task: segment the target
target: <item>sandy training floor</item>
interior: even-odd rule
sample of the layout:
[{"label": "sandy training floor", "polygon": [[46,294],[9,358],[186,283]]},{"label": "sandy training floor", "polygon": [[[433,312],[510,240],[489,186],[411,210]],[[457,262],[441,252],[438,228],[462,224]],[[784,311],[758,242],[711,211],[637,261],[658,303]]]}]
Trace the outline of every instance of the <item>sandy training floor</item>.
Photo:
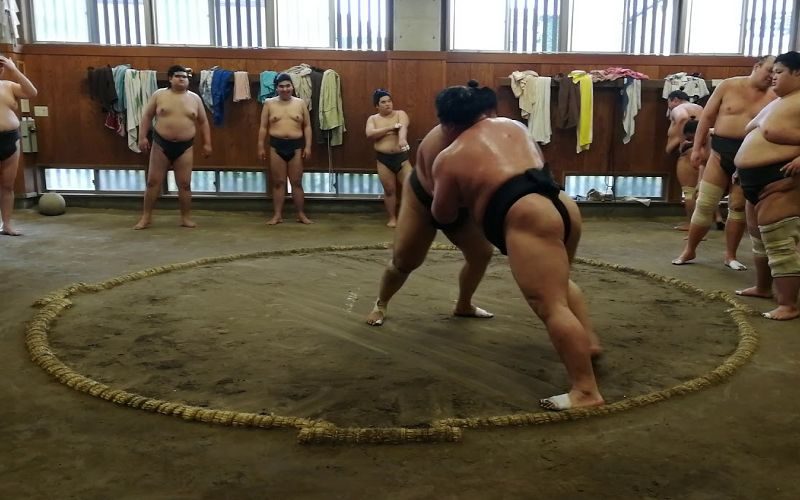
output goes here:
[{"label": "sandy training floor", "polygon": [[[567,389],[567,377],[541,323],[523,301],[503,258],[495,257],[476,296],[476,303],[497,314],[492,320],[454,318],[449,314],[456,295],[456,277],[462,261],[459,252],[433,251],[425,265],[416,272],[392,302],[385,326],[369,327],[362,322],[373,301],[377,282],[389,252],[385,250],[358,250],[259,258],[203,266],[146,278],[95,294],[82,294],[72,298],[74,306],[60,318],[50,336],[55,353],[77,372],[113,387],[151,397],[196,406],[324,420],[343,427],[422,427],[437,419],[482,417],[538,411],[536,400]],[[733,352],[738,341],[737,327],[723,304],[645,277],[578,264],[572,277],[586,292],[592,317],[607,352],[596,365],[603,394],[610,403],[668,388],[715,369]]]}]

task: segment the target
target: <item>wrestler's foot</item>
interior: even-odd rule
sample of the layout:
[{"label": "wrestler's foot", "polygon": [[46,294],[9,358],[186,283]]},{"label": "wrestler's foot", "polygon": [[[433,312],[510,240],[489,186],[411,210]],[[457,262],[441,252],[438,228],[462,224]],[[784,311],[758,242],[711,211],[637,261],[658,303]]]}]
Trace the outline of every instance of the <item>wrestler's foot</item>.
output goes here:
[{"label": "wrestler's foot", "polygon": [[478,318],[484,319],[485,318],[493,318],[494,314],[479,307],[471,305],[467,308],[462,308],[458,306],[453,310],[453,316],[461,317]]},{"label": "wrestler's foot", "polygon": [[605,403],[602,397],[599,393],[588,394],[578,391],[570,391],[570,393],[553,396],[539,401],[540,406],[546,410],[559,411],[568,410],[574,408],[601,406]]},{"label": "wrestler's foot", "polygon": [[151,225],[152,221],[148,218],[142,217],[138,223],[132,228],[135,230],[140,230],[148,228]]},{"label": "wrestler's foot", "polygon": [[737,271],[742,271],[747,270],[747,267],[736,259],[725,259],[724,263],[726,267],[730,268]]},{"label": "wrestler's foot", "polygon": [[192,219],[186,218],[182,218],[181,221],[180,225],[183,227],[190,228],[194,228],[198,225],[191,220]]},{"label": "wrestler's foot", "polygon": [[387,222],[386,226],[391,228],[395,228],[397,225],[397,220],[395,219],[391,219]]},{"label": "wrestler's foot", "polygon": [[372,310],[367,317],[366,323],[372,326],[381,326],[385,320],[387,303],[381,304],[380,300],[376,300],[376,301]]},{"label": "wrestler's foot", "polygon": [[[687,235],[683,237],[683,240],[686,241],[689,239],[689,236]],[[702,241],[706,241],[706,239],[708,238],[704,237],[700,240]]]},{"label": "wrestler's foot", "polygon": [[308,218],[305,214],[301,213],[300,212],[297,216],[297,222],[299,222],[303,224],[313,224],[314,222]]},{"label": "wrestler's foot", "polygon": [[763,317],[768,319],[775,320],[791,320],[800,317],[800,311],[797,307],[793,306],[786,306],[782,305],[771,311],[762,314]]},{"label": "wrestler's foot", "polygon": [[275,215],[265,223],[268,225],[275,225],[279,224],[283,222],[282,217],[278,215]]},{"label": "wrestler's foot", "polygon": [[686,264],[695,259],[696,256],[694,252],[686,250],[678,257],[670,262],[674,265],[682,265]]},{"label": "wrestler's foot", "polygon": [[22,233],[16,230],[11,226],[8,224],[4,224],[0,230],[0,234],[4,235],[13,236],[20,236],[23,234]]},{"label": "wrestler's foot", "polygon": [[688,231],[689,229],[689,225],[688,223],[684,223],[673,227],[674,230],[683,231]]},{"label": "wrestler's foot", "polygon": [[735,290],[735,294],[739,296],[755,297],[760,298],[766,298],[768,299],[773,297],[771,290],[765,290],[759,289],[756,285],[745,289]]}]

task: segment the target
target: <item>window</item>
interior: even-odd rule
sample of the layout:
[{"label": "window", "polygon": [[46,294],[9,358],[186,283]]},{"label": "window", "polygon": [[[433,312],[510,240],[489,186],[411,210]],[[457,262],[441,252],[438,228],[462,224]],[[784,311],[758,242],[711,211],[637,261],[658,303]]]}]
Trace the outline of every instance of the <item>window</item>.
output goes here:
[{"label": "window", "polygon": [[32,0],[32,7],[35,33],[37,41],[86,42],[91,42],[89,31],[87,5],[86,0]]},{"label": "window", "polygon": [[157,43],[172,45],[211,45],[211,38],[209,14],[209,0],[154,0],[155,20],[155,36]]},{"label": "window", "polygon": [[[794,0],[693,0],[688,4],[686,53],[739,54],[756,56],[786,52],[791,49],[791,39],[794,11],[798,2]],[[707,29],[709,19],[714,19],[714,30]]]},{"label": "window", "polygon": [[673,16],[674,6],[672,0],[635,0],[628,2],[629,7],[625,37],[625,52],[637,54],[654,54],[669,55],[673,36]]},{"label": "window", "polygon": [[693,0],[688,4],[686,31],[688,35],[688,41],[686,49],[687,53],[734,54],[741,53],[740,44],[742,29],[743,0]]},{"label": "window", "polygon": [[448,0],[449,49],[456,50],[526,52],[553,52],[561,50],[580,52],[606,52],[668,55],[675,52],[692,53],[740,54],[756,56],[789,51],[796,42],[798,0],[500,0],[491,3],[481,0]]},{"label": "window", "polygon": [[308,0],[301,2],[294,0],[276,0],[276,14],[274,19],[276,34],[276,47],[331,47],[330,31],[330,0]]},{"label": "window", "polygon": [[388,50],[390,0],[85,0],[23,0],[31,3],[34,22],[34,42],[77,42],[107,44],[148,44],[217,46],[228,47],[305,47],[365,50]]}]

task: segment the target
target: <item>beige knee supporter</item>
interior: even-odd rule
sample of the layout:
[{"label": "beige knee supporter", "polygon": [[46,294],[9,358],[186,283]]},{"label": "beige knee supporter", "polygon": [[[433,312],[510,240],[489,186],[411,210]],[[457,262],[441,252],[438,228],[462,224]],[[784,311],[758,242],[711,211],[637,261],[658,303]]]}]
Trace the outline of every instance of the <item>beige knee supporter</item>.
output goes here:
[{"label": "beige knee supporter", "polygon": [[745,213],[744,211],[740,211],[729,209],[727,217],[727,220],[730,221],[740,222],[744,223],[745,221]]},{"label": "beige knee supporter", "polygon": [[752,252],[755,256],[766,257],[766,250],[763,241],[759,238],[753,237],[755,236],[750,235],[752,246]]},{"label": "beige knee supporter", "polygon": [[695,187],[686,186],[682,186],[681,189],[683,196],[684,200],[686,201],[690,201],[694,200],[696,191]]},{"label": "beige knee supporter", "polygon": [[691,219],[692,224],[703,227],[710,227],[714,219],[714,214],[724,193],[723,188],[711,183],[704,181],[700,181],[699,186],[699,193]]},{"label": "beige knee supporter", "polygon": [[800,217],[790,217],[775,223],[759,227],[772,276],[776,278],[800,276],[800,251],[796,248],[800,240]]}]

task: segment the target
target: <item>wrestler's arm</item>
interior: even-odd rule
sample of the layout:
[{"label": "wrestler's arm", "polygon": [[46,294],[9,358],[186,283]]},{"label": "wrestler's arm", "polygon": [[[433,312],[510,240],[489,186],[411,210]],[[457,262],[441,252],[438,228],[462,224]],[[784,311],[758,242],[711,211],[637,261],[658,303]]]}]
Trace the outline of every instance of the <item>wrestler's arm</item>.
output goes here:
[{"label": "wrestler's arm", "polygon": [[684,139],[683,128],[689,118],[688,112],[682,109],[677,109],[672,112],[670,117],[671,123],[667,133],[667,141],[665,149],[665,153],[670,153],[680,146]]},{"label": "wrestler's arm", "polygon": [[722,100],[729,85],[727,80],[716,87],[703,110],[695,134],[695,141],[691,159],[692,165],[696,168],[703,162],[708,148],[709,132],[715,123],[717,118]]},{"label": "wrestler's arm", "polygon": [[263,105],[260,119],[260,123],[258,135],[258,157],[262,160],[266,160],[267,154],[266,155],[265,142],[268,134],[269,122],[269,106],[268,104],[269,100],[266,100]]},{"label": "wrestler's arm", "polygon": [[399,122],[401,126],[398,130],[398,144],[401,150],[406,151],[410,149],[408,143],[407,138],[408,128],[410,121],[407,114],[403,111],[398,111],[399,118]]},{"label": "wrestler's arm", "polygon": [[203,141],[203,156],[208,157],[212,154],[212,149],[210,127],[206,111],[201,99],[197,94],[193,94],[197,107],[197,122],[199,125]]},{"label": "wrestler's arm", "polygon": [[144,107],[140,121],[139,130],[139,149],[146,153],[150,148],[150,142],[148,138],[156,108],[158,97],[164,89],[160,89],[153,93],[148,102]]},{"label": "wrestler's arm", "polygon": [[311,156],[312,130],[311,123],[310,114],[307,107],[304,102],[301,102],[303,113],[303,130],[305,143],[305,147],[302,154],[303,159],[309,159]]},{"label": "wrestler's arm", "polygon": [[433,178],[434,186],[431,213],[435,221],[441,225],[449,224],[453,222],[457,219],[459,211],[459,203],[458,188],[456,179],[448,173],[447,159],[440,154],[434,163],[433,170]]},{"label": "wrestler's arm", "polygon": [[34,85],[32,83],[19,69],[12,60],[4,56],[0,56],[0,65],[8,71],[16,81],[11,83],[12,91],[15,97],[20,98],[32,98],[37,96],[38,92]]},{"label": "wrestler's arm", "polygon": [[379,128],[376,127],[374,119],[375,115],[372,115],[367,121],[365,133],[367,138],[371,140],[376,140],[381,138],[392,132],[396,131],[403,126],[399,123],[394,124],[391,126]]}]

